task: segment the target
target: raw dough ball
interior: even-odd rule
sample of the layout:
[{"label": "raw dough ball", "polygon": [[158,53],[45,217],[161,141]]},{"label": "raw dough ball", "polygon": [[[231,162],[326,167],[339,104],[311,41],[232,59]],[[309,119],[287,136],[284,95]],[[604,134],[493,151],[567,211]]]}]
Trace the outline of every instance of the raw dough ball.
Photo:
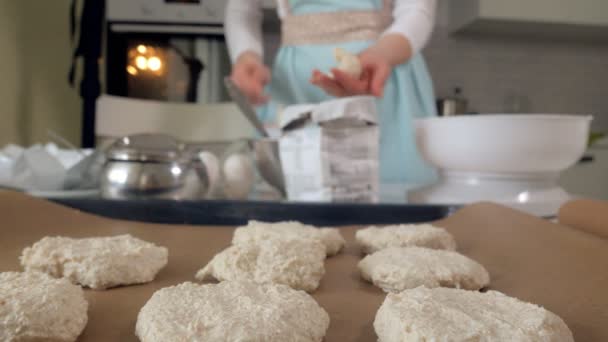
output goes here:
[{"label": "raw dough ball", "polygon": [[424,247],[434,249],[456,250],[456,243],[452,235],[442,228],[436,227],[429,224],[419,224],[415,225],[411,225],[398,225],[382,227],[377,227],[373,226],[360,230],[356,231],[356,240],[361,247],[363,252],[367,254],[391,247]]},{"label": "raw dough ball", "polygon": [[46,237],[24,250],[21,257],[21,263],[26,270],[34,270],[41,271],[57,278],[63,277],[69,279],[73,283],[96,289],[105,289],[118,286],[144,283],[152,281],[158,272],[168,263],[168,250],[164,247],[159,247],[153,244],[133,237],[129,235],[78,239],[63,237]]},{"label": "raw dough ball", "polygon": [[332,256],[338,254],[345,244],[345,241],[337,228],[318,228],[292,221],[287,222],[269,223],[254,221],[250,221],[247,226],[236,228],[232,243],[248,245],[255,244],[260,241],[264,241],[272,238],[291,239],[311,239],[319,241],[325,246],[327,255]]},{"label": "raw dough ball", "polygon": [[367,256],[359,262],[358,267],[363,278],[373,283],[387,292],[397,292],[422,286],[431,287],[453,287],[471,290],[478,290],[488,285],[490,281],[489,274],[483,266],[475,261],[456,252],[415,247],[403,248],[395,247],[382,250]]},{"label": "raw dough ball", "polygon": [[136,334],[142,342],[191,341],[219,342],[234,341],[261,342],[319,342],[323,340],[330,321],[327,312],[319,306],[313,298],[304,292],[294,290],[284,285],[272,284],[258,284],[250,282],[223,282],[219,284],[199,285],[188,283],[162,289],[156,292],[140,311],[136,326]]},{"label": "raw dough ball", "polygon": [[260,241],[254,244],[243,244],[231,246],[218,254],[202,269],[197,273],[196,278],[202,280],[212,277],[220,281],[233,280],[249,280],[259,283],[269,282],[287,285],[295,289],[311,292],[317,289],[324,274],[325,247],[320,243],[314,240],[287,240],[271,239],[264,241]]},{"label": "raw dough ball", "polygon": [[356,79],[360,79],[362,72],[362,66],[359,57],[341,48],[335,48],[334,51],[334,56],[338,64],[337,64],[336,68],[346,73]]},{"label": "raw dough ball", "polygon": [[37,272],[6,272],[0,274],[0,341],[6,342],[29,341],[42,341],[65,342],[75,341],[84,329],[87,323],[87,314],[88,304],[85,300],[83,290],[65,279],[55,279],[43,273]]},{"label": "raw dough ball", "polygon": [[538,306],[520,301],[495,291],[484,293],[455,289],[441,288],[429,289],[421,287],[410,290],[406,290],[398,294],[389,294],[378,311],[374,323],[374,327],[380,342],[405,341],[469,341],[488,342],[519,341],[523,342],[552,341],[567,342],[574,341],[572,333],[560,317]]},{"label": "raw dough ball", "polygon": [[234,200],[247,198],[254,184],[255,171],[251,160],[246,155],[240,154],[233,154],[226,159],[223,166],[224,190],[226,197]]}]

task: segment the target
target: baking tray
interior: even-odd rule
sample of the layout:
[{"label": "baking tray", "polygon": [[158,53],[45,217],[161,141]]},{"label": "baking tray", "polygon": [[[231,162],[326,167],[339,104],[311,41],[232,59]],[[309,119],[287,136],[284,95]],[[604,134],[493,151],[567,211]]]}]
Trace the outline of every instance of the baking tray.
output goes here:
[{"label": "baking tray", "polygon": [[[539,304],[561,316],[572,330],[577,341],[592,342],[608,342],[608,242],[592,235],[540,219],[500,206],[482,203],[466,207],[435,223],[451,231],[458,244],[458,250],[483,264],[491,274],[490,288],[527,301]],[[232,227],[150,224],[103,218],[46,201],[11,192],[0,192],[0,271],[20,270],[18,258],[23,249],[45,236],[64,236],[77,237],[108,236],[128,233],[148,241],[165,246],[169,249],[169,262],[153,282],[143,285],[118,288],[106,291],[84,291],[89,305],[89,322],[79,342],[137,341],[134,331],[138,312],[155,291],[161,288],[193,280],[195,272],[229,244],[234,231]],[[374,316],[385,296],[382,291],[360,279],[356,266],[362,256],[354,241],[355,227],[340,227],[347,241],[345,252],[326,260],[326,272],[319,289],[312,295],[330,315],[331,321],[325,342],[373,342],[377,340],[373,327]]]},{"label": "baking tray", "polygon": [[313,225],[338,226],[361,224],[386,224],[428,222],[444,218],[457,210],[458,206],[389,204],[309,203],[248,201],[220,201],[206,200],[202,201],[146,200],[113,200],[93,198],[49,198],[54,202],[76,209],[110,218],[153,223],[200,225],[226,225],[230,226],[246,224],[247,220],[256,220],[270,222],[294,220]]}]

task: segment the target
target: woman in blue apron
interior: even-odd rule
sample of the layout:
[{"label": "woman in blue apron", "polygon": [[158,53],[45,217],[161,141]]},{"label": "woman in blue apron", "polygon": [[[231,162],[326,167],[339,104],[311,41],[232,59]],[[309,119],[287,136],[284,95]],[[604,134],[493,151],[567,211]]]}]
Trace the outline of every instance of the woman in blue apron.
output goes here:
[{"label": "woman in blue apron", "polygon": [[[226,27],[228,43],[234,63],[232,78],[255,104],[265,104],[270,97],[271,103],[285,105],[320,102],[340,96],[370,94],[377,97],[381,137],[380,163],[381,181],[387,183],[425,184],[435,179],[435,173],[421,158],[415,143],[415,119],[434,116],[436,112],[432,82],[420,50],[427,41],[433,26],[435,0],[278,0],[279,12],[282,22],[282,43],[271,72],[262,63],[261,0],[228,0]],[[358,80],[333,69],[336,64],[333,50],[338,47],[358,55],[364,70],[362,77]],[[277,110],[268,104],[259,111],[263,120],[272,120]],[[325,73],[334,70],[334,77],[330,78]]]}]

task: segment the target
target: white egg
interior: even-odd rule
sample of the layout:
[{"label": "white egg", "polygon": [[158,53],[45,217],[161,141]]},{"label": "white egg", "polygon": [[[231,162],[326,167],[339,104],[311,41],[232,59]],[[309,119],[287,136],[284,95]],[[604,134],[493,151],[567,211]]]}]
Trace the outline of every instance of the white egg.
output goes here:
[{"label": "white egg", "polygon": [[334,51],[334,56],[338,64],[336,68],[348,74],[354,78],[359,79],[362,73],[362,66],[359,57],[341,48],[335,48]]},{"label": "white egg", "polygon": [[223,166],[224,190],[226,197],[230,199],[246,199],[248,196],[254,184],[255,171],[251,159],[247,156],[243,154],[233,154],[226,159]]},{"label": "white egg", "polygon": [[206,151],[199,153],[199,158],[205,166],[206,168],[209,184],[206,196],[211,196],[218,190],[220,183],[221,174],[220,173],[220,163],[218,159],[214,154],[210,152]]}]

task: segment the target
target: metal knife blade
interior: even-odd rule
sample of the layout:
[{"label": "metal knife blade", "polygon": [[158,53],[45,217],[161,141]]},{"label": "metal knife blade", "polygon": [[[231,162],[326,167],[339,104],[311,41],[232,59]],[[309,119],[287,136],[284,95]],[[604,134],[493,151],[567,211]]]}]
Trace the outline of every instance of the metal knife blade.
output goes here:
[{"label": "metal knife blade", "polygon": [[241,111],[262,136],[263,137],[269,137],[269,136],[265,128],[257,116],[255,111],[244,94],[240,90],[229,77],[224,77],[224,83],[227,90],[232,99],[234,100]]}]

